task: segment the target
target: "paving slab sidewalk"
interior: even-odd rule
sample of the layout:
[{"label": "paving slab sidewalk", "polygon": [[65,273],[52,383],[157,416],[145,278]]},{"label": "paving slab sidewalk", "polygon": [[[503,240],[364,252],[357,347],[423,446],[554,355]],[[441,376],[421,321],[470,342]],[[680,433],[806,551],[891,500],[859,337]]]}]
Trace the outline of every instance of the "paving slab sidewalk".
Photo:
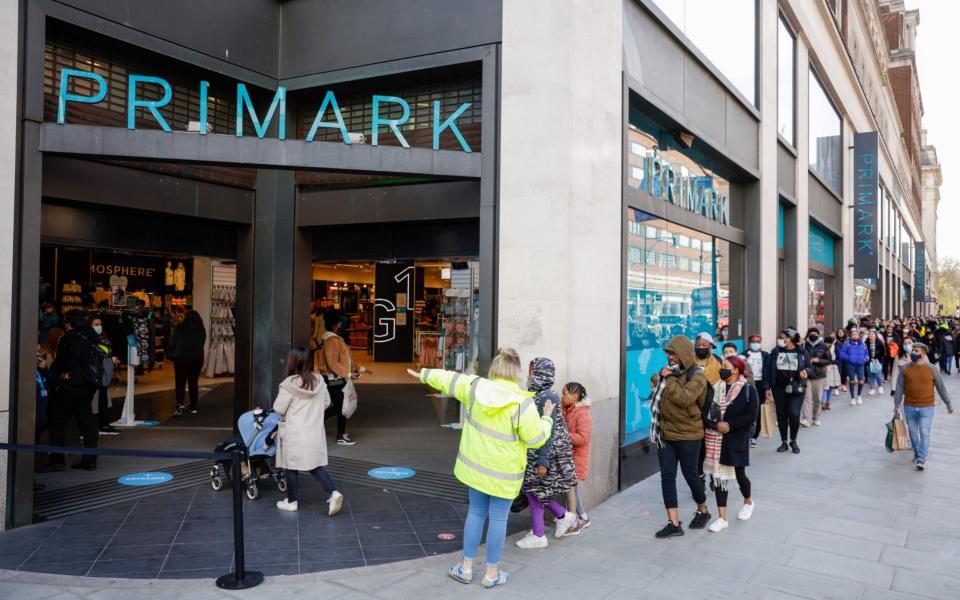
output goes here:
[{"label": "paving slab sidewalk", "polygon": [[[665,521],[656,475],[624,491],[590,512],[593,525],[581,536],[552,542],[548,549],[520,551],[508,540],[502,567],[515,577],[504,589],[485,592],[477,582],[468,587],[448,579],[444,572],[457,555],[444,555],[385,565],[304,575],[271,577],[260,587],[240,593],[218,590],[211,579],[179,581],[82,578],[0,570],[0,598],[20,600],[70,599],[115,600],[186,598],[205,600],[261,597],[363,599],[500,597],[504,598],[667,599],[737,598],[741,600],[907,600],[960,598],[960,522],[951,517],[960,489],[960,415],[947,416],[942,405],[938,405],[927,472],[914,471],[909,452],[888,453],[883,450],[884,426],[892,411],[891,397],[866,395],[862,406],[849,406],[848,397],[838,398],[820,426],[800,431],[801,455],[775,453],[776,439],[766,439],[752,452],[749,472],[757,505],[752,521],[732,520],[730,529],[719,534],[688,530],[686,536],[658,542],[652,535]],[[681,515],[687,520],[695,509],[689,494],[681,487]],[[960,374],[946,378],[948,388],[960,404]],[[731,515],[739,509],[740,496],[735,489],[731,493]]]}]

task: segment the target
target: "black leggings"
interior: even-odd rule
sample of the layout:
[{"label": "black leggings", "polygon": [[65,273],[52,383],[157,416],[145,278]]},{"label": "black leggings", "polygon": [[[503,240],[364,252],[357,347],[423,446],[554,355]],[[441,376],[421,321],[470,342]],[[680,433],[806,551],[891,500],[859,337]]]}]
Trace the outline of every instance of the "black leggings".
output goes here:
[{"label": "black leggings", "polygon": [[329,407],[325,410],[324,421],[328,420],[335,415],[337,420],[337,435],[342,437],[346,432],[346,427],[347,419],[342,412],[344,397],[344,389],[346,382],[334,385],[328,385],[328,391],[330,395],[331,402]]},{"label": "black leggings", "polygon": [[[744,466],[735,467],[736,479],[741,492],[745,500],[751,498],[751,483],[746,475]],[[715,491],[716,494],[717,506],[724,509],[727,506],[728,496],[728,490],[722,490],[718,487]]]},{"label": "black leggings", "polygon": [[[285,470],[285,477],[287,484],[287,500],[290,502],[296,502],[299,482],[299,471],[291,470]],[[307,472],[320,482],[325,491],[329,494],[337,490],[328,472],[322,467],[317,467],[309,472]]]},{"label": "black leggings", "polygon": [[778,427],[783,442],[788,441],[788,432],[790,441],[796,441],[800,425],[800,419],[801,411],[804,399],[804,394],[786,394],[783,385],[775,385],[773,388],[773,394],[775,403]]},{"label": "black leggings", "polygon": [[681,471],[690,489],[695,501],[698,505],[706,503],[706,497],[704,480],[698,474],[699,457],[703,443],[701,439],[690,441],[663,441],[663,447],[658,449],[658,456],[660,469],[663,500],[666,508],[677,508],[678,504],[676,480],[678,462]]}]

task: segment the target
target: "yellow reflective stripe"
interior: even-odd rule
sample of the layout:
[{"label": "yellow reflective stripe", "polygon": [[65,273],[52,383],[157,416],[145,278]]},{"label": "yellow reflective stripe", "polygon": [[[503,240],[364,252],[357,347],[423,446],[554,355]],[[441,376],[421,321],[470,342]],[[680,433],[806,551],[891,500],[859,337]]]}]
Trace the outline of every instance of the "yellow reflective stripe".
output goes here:
[{"label": "yellow reflective stripe", "polygon": [[515,434],[512,435],[503,433],[489,427],[482,425],[475,420],[469,413],[465,421],[481,433],[488,435],[502,441],[515,443],[519,441],[519,437]]},{"label": "yellow reflective stripe", "polygon": [[461,373],[455,373],[452,378],[448,390],[448,395],[455,397],[456,386],[458,381],[461,377]]},{"label": "yellow reflective stripe", "polygon": [[515,416],[515,428],[519,428],[520,420],[523,413],[535,402],[535,398],[527,398],[520,404]]},{"label": "yellow reflective stripe", "polygon": [[476,399],[476,390],[482,378],[478,377],[472,382],[470,389],[469,396],[470,400],[469,413],[473,413],[472,412]]},{"label": "yellow reflective stripe", "polygon": [[532,446],[541,442],[545,440],[547,436],[542,432],[532,439],[525,442],[527,445]]},{"label": "yellow reflective stripe", "polygon": [[468,467],[483,474],[493,478],[508,481],[522,481],[524,476],[524,472],[516,473],[505,473],[492,470],[473,461],[465,457],[461,451],[458,455],[458,460]]}]

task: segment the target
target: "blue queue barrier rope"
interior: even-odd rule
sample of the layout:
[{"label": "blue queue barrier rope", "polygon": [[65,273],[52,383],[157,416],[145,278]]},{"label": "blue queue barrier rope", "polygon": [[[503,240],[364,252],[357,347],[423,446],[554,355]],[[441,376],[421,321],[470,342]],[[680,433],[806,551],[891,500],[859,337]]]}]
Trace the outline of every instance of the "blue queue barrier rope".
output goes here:
[{"label": "blue queue barrier rope", "polygon": [[244,456],[239,448],[234,448],[231,453],[220,452],[158,451],[149,450],[72,447],[0,443],[0,451],[91,455],[110,456],[168,458],[189,458],[211,460],[232,460],[234,536],[234,571],[217,579],[216,586],[232,590],[248,589],[263,582],[263,573],[245,570],[243,533],[242,471],[240,465]]}]

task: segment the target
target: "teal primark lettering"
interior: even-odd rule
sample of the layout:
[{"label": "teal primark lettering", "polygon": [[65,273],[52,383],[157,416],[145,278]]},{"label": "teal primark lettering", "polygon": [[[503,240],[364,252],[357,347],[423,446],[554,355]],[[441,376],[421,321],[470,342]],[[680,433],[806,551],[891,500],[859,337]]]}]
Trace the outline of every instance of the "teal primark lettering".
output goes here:
[{"label": "teal primark lettering", "polygon": [[[138,113],[141,118],[152,118],[164,132],[173,132],[161,111],[173,98],[173,88],[167,80],[159,76],[129,74],[126,91],[127,129],[137,130]],[[235,137],[244,137],[244,116],[248,117],[258,139],[264,139],[276,117],[276,137],[281,140],[286,139],[286,88],[278,85],[266,113],[261,117],[245,84],[238,82],[236,86],[236,102]],[[77,69],[61,68],[60,72],[57,107],[57,124],[65,124],[70,104],[98,104],[105,100],[109,91],[108,81],[101,74]],[[392,135],[405,149],[410,147],[403,133],[403,127],[409,128],[410,106],[405,99],[395,96],[374,94],[371,98],[373,109],[370,130],[361,133],[369,134],[371,145],[380,146],[381,128],[385,128],[387,135]],[[352,140],[334,92],[329,89],[325,94],[304,142],[313,142],[320,128],[337,129],[344,144],[351,144]],[[445,131],[453,135],[462,151],[468,153],[472,151],[456,122],[471,106],[471,102],[463,103],[449,115],[443,115],[440,102],[436,100],[433,104],[432,134],[432,150],[440,150],[440,137]],[[200,136],[209,133],[207,102],[209,95],[209,82],[199,81],[200,106],[197,116]],[[92,81],[93,94],[78,93],[76,83],[82,80]],[[146,100],[142,91],[148,87],[161,93],[158,100]],[[325,117],[331,112],[332,120]]]}]

